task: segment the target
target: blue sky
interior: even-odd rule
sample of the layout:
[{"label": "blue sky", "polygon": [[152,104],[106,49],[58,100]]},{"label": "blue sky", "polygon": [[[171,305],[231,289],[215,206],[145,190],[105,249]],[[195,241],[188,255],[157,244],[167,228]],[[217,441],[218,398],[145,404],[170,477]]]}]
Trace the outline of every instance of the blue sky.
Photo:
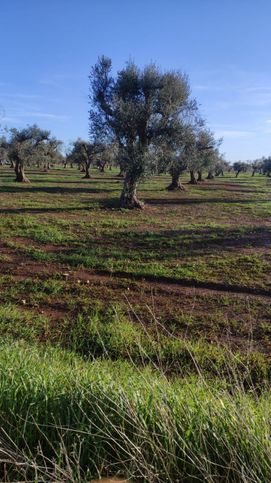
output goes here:
[{"label": "blue sky", "polygon": [[201,105],[201,112],[216,135],[224,138],[222,149],[228,160],[251,159],[271,154],[271,83],[270,34],[271,0],[81,0],[0,0],[0,60],[1,64],[0,87],[0,115],[2,124],[19,127],[34,123],[51,130],[54,135],[68,143],[78,137],[88,138],[88,73],[98,56],[104,54],[112,58],[115,71],[120,69],[129,58],[142,66],[153,60],[163,69],[174,68],[186,72],[189,76],[193,94]]}]

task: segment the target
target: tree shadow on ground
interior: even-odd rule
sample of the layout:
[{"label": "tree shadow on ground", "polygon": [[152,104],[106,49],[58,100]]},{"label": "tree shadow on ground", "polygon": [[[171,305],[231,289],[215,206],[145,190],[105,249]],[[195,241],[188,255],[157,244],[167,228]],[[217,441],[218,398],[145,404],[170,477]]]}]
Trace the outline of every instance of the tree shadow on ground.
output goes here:
[{"label": "tree shadow on ground", "polygon": [[146,201],[147,204],[154,205],[190,205],[195,204],[216,203],[220,203],[224,204],[226,203],[233,204],[237,204],[262,203],[271,202],[271,198],[269,199],[253,199],[219,198],[170,198],[148,198]]},{"label": "tree shadow on ground", "polygon": [[113,192],[117,190],[114,188],[109,188],[105,187],[100,189],[90,186],[92,185],[87,185],[83,187],[70,187],[56,186],[58,187],[53,186],[43,187],[23,185],[24,186],[19,186],[13,187],[6,186],[0,188],[0,193],[41,193],[58,194],[62,194],[95,193],[95,194],[109,192]]},{"label": "tree shadow on ground", "polygon": [[238,228],[226,228],[216,227],[197,229],[190,229],[168,230],[156,232],[124,231],[109,232],[104,232],[102,238],[99,238],[98,243],[94,240],[84,242],[82,248],[86,249],[96,243],[108,250],[108,256],[112,255],[112,249],[119,249],[123,258],[124,251],[128,258],[130,253],[142,251],[142,259],[146,257],[153,260],[165,260],[202,255],[212,254],[216,251],[236,251],[236,249],[255,248],[271,248],[271,228],[259,226],[261,227],[246,227],[240,231]]},{"label": "tree shadow on ground", "polygon": [[97,208],[96,204],[94,207],[89,206],[83,207],[62,207],[64,208],[58,207],[36,208],[29,207],[21,208],[6,208],[0,209],[0,214],[2,215],[23,214],[23,213],[30,214],[37,214],[56,213],[60,212],[59,213],[83,211],[90,211],[91,209],[95,209]]},{"label": "tree shadow on ground", "polygon": [[100,184],[104,181],[119,184],[123,181],[117,178],[106,178],[104,179],[96,177],[87,178],[81,177],[81,178],[73,180],[55,180],[47,179],[49,180],[39,179],[33,179],[32,181],[33,185],[41,183],[44,185],[45,184],[60,184],[58,185],[72,184],[76,185],[77,184],[84,184],[88,185],[93,184]]}]

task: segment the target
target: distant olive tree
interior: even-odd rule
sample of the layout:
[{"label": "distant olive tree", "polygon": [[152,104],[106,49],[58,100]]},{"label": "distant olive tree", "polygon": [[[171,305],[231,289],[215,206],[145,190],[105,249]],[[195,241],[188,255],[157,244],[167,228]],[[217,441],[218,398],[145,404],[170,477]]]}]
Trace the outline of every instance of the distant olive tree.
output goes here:
[{"label": "distant olive tree", "polygon": [[216,177],[221,176],[219,175],[224,176],[224,172],[229,169],[229,164],[224,158],[222,154],[220,154],[218,150],[215,150],[213,154],[212,164],[208,167],[208,172],[207,179],[213,179],[216,175]]},{"label": "distant olive tree", "polygon": [[167,188],[169,191],[178,190],[185,190],[184,186],[181,182],[181,177],[182,173],[186,171],[193,156],[196,149],[196,135],[194,127],[192,124],[187,123],[180,126],[179,131],[179,135],[174,137],[173,142],[171,146],[172,149],[168,151],[169,160],[167,164],[169,165],[169,172],[171,176],[171,182]]},{"label": "distant olive tree", "polygon": [[90,172],[91,167],[97,159],[97,156],[102,152],[103,148],[102,143],[95,142],[91,143],[83,140],[79,138],[73,144],[73,146],[67,158],[69,162],[78,164],[78,165],[83,167],[83,172],[85,173],[84,178],[88,179],[91,177]]},{"label": "distant olive tree", "polygon": [[241,172],[246,172],[250,166],[245,162],[238,161],[233,164],[233,170],[234,170],[236,174],[236,179]]},{"label": "distant olive tree", "polygon": [[190,174],[190,184],[196,184],[200,181],[203,181],[203,170],[209,171],[207,170],[212,166],[214,157],[220,144],[221,144],[221,140],[215,140],[213,133],[208,129],[203,126],[198,129],[196,133],[195,140],[188,165],[188,167]]},{"label": "distant olive tree", "polygon": [[106,165],[107,166],[111,169],[113,165],[117,163],[118,157],[118,147],[116,143],[110,143],[102,146],[102,148],[98,154],[97,155],[96,161],[96,165],[100,172],[103,173],[105,172]]},{"label": "distant olive tree", "polygon": [[0,160],[1,164],[5,161],[9,160],[8,159],[8,142],[5,136],[3,134],[0,138]]},{"label": "distant olive tree", "polygon": [[64,158],[63,153],[62,155],[61,150],[63,143],[59,140],[53,137],[54,138],[50,138],[44,139],[41,143],[40,141],[29,157],[30,165],[38,161],[38,166],[42,165],[44,170],[44,171],[48,171],[53,165],[63,162]]},{"label": "distant olive tree", "polygon": [[262,172],[264,165],[264,160],[263,158],[261,159],[257,159],[251,162],[252,176],[255,176],[255,173],[262,173]]},{"label": "distant olive tree", "polygon": [[9,160],[14,164],[15,174],[16,176],[15,181],[20,182],[29,182],[29,180],[25,174],[25,164],[29,165],[41,155],[42,144],[49,142],[50,138],[50,132],[46,130],[41,130],[38,126],[35,125],[19,130],[15,128],[10,129],[7,141],[7,155]]},{"label": "distant olive tree", "polygon": [[271,156],[264,158],[263,163],[262,170],[263,174],[269,177],[271,176]]},{"label": "distant olive tree", "polygon": [[138,68],[133,62],[128,62],[125,68],[120,71],[114,78],[111,72],[111,59],[102,56],[91,70],[90,79],[90,134],[92,138],[97,139],[105,138],[118,141],[119,151],[119,162],[125,178],[120,200],[120,206],[126,208],[142,208],[143,204],[137,197],[137,191],[138,183],[145,177],[153,173],[157,172],[159,159],[164,156],[168,143],[172,141],[179,127],[181,115],[185,112],[193,110],[195,104],[190,98],[190,90],[187,77],[181,73],[171,71],[163,73],[153,64],[148,65],[143,69]]}]

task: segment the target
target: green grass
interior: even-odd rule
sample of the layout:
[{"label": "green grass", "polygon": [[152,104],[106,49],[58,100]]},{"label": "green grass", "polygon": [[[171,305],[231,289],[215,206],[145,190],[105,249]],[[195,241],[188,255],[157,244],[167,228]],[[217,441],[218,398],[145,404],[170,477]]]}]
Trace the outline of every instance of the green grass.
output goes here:
[{"label": "green grass", "polygon": [[10,464],[6,473],[7,481],[36,476],[36,481],[45,481],[44,471],[52,480],[79,481],[86,481],[101,474],[120,474],[138,481],[174,482],[179,481],[205,481],[258,482],[269,481],[271,476],[270,455],[270,427],[269,422],[270,392],[258,396],[254,393],[245,393],[239,388],[229,390],[220,382],[208,383],[200,378],[169,382],[160,374],[147,367],[140,371],[129,363],[100,361],[86,362],[70,353],[54,349],[41,350],[34,346],[17,343],[2,342],[0,356],[0,416],[3,435],[12,434],[12,443],[5,438],[6,450],[18,465]]},{"label": "green grass", "polygon": [[222,377],[229,382],[234,377],[238,377],[239,384],[246,386],[253,384],[258,387],[271,380],[271,369],[269,364],[261,354],[249,347],[246,353],[230,352],[227,347],[214,344],[208,344],[202,337],[195,340],[184,339],[174,335],[174,332],[170,332],[157,321],[153,319],[146,329],[143,324],[132,323],[118,308],[112,307],[105,312],[97,307],[91,314],[80,314],[72,321],[65,319],[57,326],[51,325],[49,319],[43,315],[35,315],[32,311],[20,308],[14,305],[0,306],[0,337],[10,336],[14,339],[23,339],[27,341],[39,341],[64,347],[91,360],[99,359],[117,361],[115,360],[129,361],[141,368],[147,364],[164,372],[169,378],[178,375],[182,377],[198,373],[198,367],[207,378]]},{"label": "green grass", "polygon": [[23,339],[35,341],[39,339],[46,338],[47,334],[49,330],[49,323],[46,317],[41,315],[35,315],[31,312],[20,309],[13,305],[6,305],[4,306],[0,306],[0,336],[2,337],[9,336],[15,339]]}]

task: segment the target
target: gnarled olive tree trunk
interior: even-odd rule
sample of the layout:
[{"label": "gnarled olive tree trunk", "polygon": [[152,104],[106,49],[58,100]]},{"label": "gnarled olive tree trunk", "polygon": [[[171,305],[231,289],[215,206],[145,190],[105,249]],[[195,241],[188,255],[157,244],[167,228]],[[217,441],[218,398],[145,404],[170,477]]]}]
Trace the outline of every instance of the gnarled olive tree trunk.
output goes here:
[{"label": "gnarled olive tree trunk", "polygon": [[198,173],[198,177],[197,181],[201,182],[204,181],[202,175],[202,171],[199,170]]},{"label": "gnarled olive tree trunk", "polygon": [[192,184],[197,184],[197,181],[194,170],[190,170],[190,179],[189,183]]},{"label": "gnarled olive tree trunk", "polygon": [[120,199],[120,207],[123,208],[131,209],[138,208],[143,209],[144,207],[144,203],[138,200],[136,192],[137,190],[137,181],[130,173],[125,175],[124,183]]},{"label": "gnarled olive tree trunk", "polygon": [[105,168],[107,163],[105,162],[101,162],[103,163],[100,163],[99,169],[101,173],[104,173],[105,172]]},{"label": "gnarled olive tree trunk", "polygon": [[167,188],[168,191],[183,190],[185,190],[185,188],[180,179],[181,173],[183,171],[172,171],[171,174],[172,179],[171,182]]},{"label": "gnarled olive tree trunk", "polygon": [[207,177],[208,180],[213,179],[214,179],[214,174],[210,171],[209,170]]},{"label": "gnarled olive tree trunk", "polygon": [[16,176],[15,181],[18,182],[30,182],[28,178],[26,176],[24,171],[24,167],[20,160],[16,160],[15,165],[15,174]]},{"label": "gnarled olive tree trunk", "polygon": [[90,165],[89,163],[85,163],[85,176],[82,178],[86,179],[90,179],[91,178],[90,171]]}]

